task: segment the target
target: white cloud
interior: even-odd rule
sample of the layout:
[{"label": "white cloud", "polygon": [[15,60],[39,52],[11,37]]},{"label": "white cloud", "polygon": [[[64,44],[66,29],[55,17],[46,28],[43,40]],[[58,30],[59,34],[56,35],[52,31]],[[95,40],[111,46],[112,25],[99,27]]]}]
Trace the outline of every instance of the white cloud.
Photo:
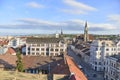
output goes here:
[{"label": "white cloud", "polygon": [[[36,29],[34,28],[39,29],[49,29],[47,30],[52,29],[60,29],[60,27],[63,27],[63,29],[68,30],[77,30],[75,31],[83,29],[85,24],[85,21],[84,20],[76,19],[69,20],[58,22],[54,22],[43,20],[36,19],[30,18],[20,18],[22,19],[17,19],[17,22],[20,22],[18,23],[13,24],[9,25],[0,25],[0,28],[3,28],[1,29],[6,28],[12,28],[16,29],[14,28],[18,29],[16,28],[20,29],[24,28],[22,29]],[[113,25],[114,24],[106,23],[98,23],[100,24],[88,22],[88,26],[90,30],[98,30],[96,31],[105,30],[110,30],[118,28]]]},{"label": "white cloud", "polygon": [[70,6],[69,9],[64,9],[61,11],[73,14],[85,14],[89,11],[97,11],[97,9],[91,6],[84,4],[80,2],[78,2],[75,0],[63,0],[63,3],[66,5]]},{"label": "white cloud", "polygon": [[63,0],[64,3],[75,8],[76,8],[89,11],[93,11],[98,10],[96,8],[89,6],[80,2],[78,2],[74,0]]},{"label": "white cloud", "polygon": [[113,15],[109,15],[108,18],[109,21],[114,22],[120,25],[120,14],[115,14]]},{"label": "white cloud", "polygon": [[[94,23],[88,22],[88,27],[91,28],[99,28],[104,30],[108,30],[115,29],[117,28],[112,24],[108,23]],[[73,24],[79,24],[80,27],[81,25],[84,26],[85,22],[84,20],[76,19],[72,20],[71,19],[70,23],[67,24],[75,23]]]},{"label": "white cloud", "polygon": [[64,9],[60,10],[66,13],[77,14],[86,14],[84,11],[78,10],[77,9],[73,11],[73,10]]},{"label": "white cloud", "polygon": [[[15,34],[17,34],[22,32],[23,34],[26,33],[32,33],[30,34],[34,33],[32,34],[37,33],[37,34],[42,33],[53,33],[61,29],[61,28],[65,31],[63,32],[76,33],[83,33],[85,24],[85,20],[75,19],[58,22],[55,22],[43,20],[30,18],[22,18],[20,19],[15,20],[17,21],[16,23],[8,24],[0,25],[0,30],[5,30],[1,33],[8,31],[7,32],[9,31],[10,32],[18,31],[19,32]],[[118,27],[114,26],[113,24],[107,23],[98,23],[100,24],[96,23],[88,22],[89,33],[92,34],[90,33],[102,34],[100,33],[106,34],[108,33],[108,35],[111,31],[111,34],[114,33],[118,34],[119,32],[119,31]],[[12,31],[13,29],[14,31]],[[22,31],[19,31],[20,30]],[[42,31],[44,32],[41,32]]]},{"label": "white cloud", "polygon": [[91,27],[96,28],[94,27],[99,28],[106,29],[107,30],[116,29],[116,28],[113,24],[107,23],[95,24],[97,23],[89,23],[90,27],[93,28]]},{"label": "white cloud", "polygon": [[49,21],[41,20],[30,18],[20,18],[22,19],[17,19],[17,21],[24,22],[26,24],[34,24],[38,25],[45,24],[43,25],[54,26],[59,24],[54,22]]},{"label": "white cloud", "polygon": [[36,2],[30,2],[26,4],[28,7],[35,8],[43,8],[44,6]]}]

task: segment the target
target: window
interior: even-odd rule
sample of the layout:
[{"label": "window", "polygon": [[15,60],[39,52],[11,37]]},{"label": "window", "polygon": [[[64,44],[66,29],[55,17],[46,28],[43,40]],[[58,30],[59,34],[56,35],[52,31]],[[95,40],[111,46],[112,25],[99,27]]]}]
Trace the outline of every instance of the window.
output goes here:
[{"label": "window", "polygon": [[39,51],[39,48],[36,48],[36,51]]},{"label": "window", "polygon": [[35,51],[35,48],[32,48],[32,51]]},{"label": "window", "polygon": [[95,49],[98,50],[98,48]]},{"label": "window", "polygon": [[51,47],[51,51],[54,51],[53,47],[52,49]]},{"label": "window", "polygon": [[40,45],[41,44],[37,44],[38,48]]},{"label": "window", "polygon": [[32,55],[35,55],[35,53],[32,53]]},{"label": "window", "polygon": [[60,51],[63,51],[63,49],[60,49]]},{"label": "window", "polygon": [[55,56],[58,56],[58,53],[55,53]]},{"label": "window", "polygon": [[55,49],[55,51],[58,51],[58,49]]},{"label": "window", "polygon": [[49,51],[49,48],[46,48],[46,51]]},{"label": "window", "polygon": [[64,45],[62,44],[59,46],[64,47]]},{"label": "window", "polygon": [[57,45],[56,43],[56,47],[59,47],[58,43]]},{"label": "window", "polygon": [[33,44],[31,45],[34,47],[37,45]]},{"label": "window", "polygon": [[97,65],[97,62],[95,62],[95,65]]},{"label": "window", "polygon": [[109,51],[108,47],[106,50],[107,51]]},{"label": "window", "polygon": [[116,50],[114,47],[114,52]]},{"label": "window", "polygon": [[99,65],[101,65],[101,62],[99,62]]},{"label": "window", "polygon": [[44,48],[41,48],[41,51],[44,51]]},{"label": "window", "polygon": [[17,44],[17,40],[13,40],[13,46],[16,46]]},{"label": "window", "polygon": [[36,53],[36,55],[39,55],[39,53]]},{"label": "window", "polygon": [[54,56],[54,53],[50,53],[51,56]]},{"label": "window", "polygon": [[44,46],[44,44],[41,44],[41,46]]},{"label": "window", "polygon": [[113,47],[112,50],[113,52]]},{"label": "window", "polygon": [[44,52],[41,52],[41,55],[44,55]]},{"label": "window", "polygon": [[109,46],[107,43],[106,46]]}]

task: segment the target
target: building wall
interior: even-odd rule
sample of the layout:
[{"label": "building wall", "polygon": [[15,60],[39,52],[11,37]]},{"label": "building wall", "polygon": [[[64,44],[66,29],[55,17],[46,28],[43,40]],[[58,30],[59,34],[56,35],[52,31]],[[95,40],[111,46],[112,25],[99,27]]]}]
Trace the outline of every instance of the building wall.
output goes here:
[{"label": "building wall", "polygon": [[120,46],[116,45],[113,41],[107,40],[94,40],[91,45],[90,48],[90,62],[89,62],[92,68],[97,71],[104,71],[105,67],[105,64],[106,56],[110,56],[115,54],[119,54],[120,50],[118,50],[120,47]]},{"label": "building wall", "polygon": [[25,39],[17,38],[13,38],[15,39],[11,39],[8,44],[9,48],[10,47],[16,48],[21,46],[25,44],[26,44],[26,40]]},{"label": "building wall", "polygon": [[66,44],[60,43],[49,43],[35,44],[28,44],[27,42],[26,47],[26,55],[38,55],[47,56],[45,55],[52,56],[56,56],[61,54],[65,52],[66,50],[66,46],[67,48]]},{"label": "building wall", "polygon": [[4,47],[0,47],[0,54],[4,54],[8,49],[9,48],[2,46]]},{"label": "building wall", "polygon": [[120,76],[119,78],[120,74],[120,62],[117,62],[117,59],[111,57],[107,57],[109,58],[106,58],[106,61],[105,72],[104,76],[105,80],[120,80]]}]

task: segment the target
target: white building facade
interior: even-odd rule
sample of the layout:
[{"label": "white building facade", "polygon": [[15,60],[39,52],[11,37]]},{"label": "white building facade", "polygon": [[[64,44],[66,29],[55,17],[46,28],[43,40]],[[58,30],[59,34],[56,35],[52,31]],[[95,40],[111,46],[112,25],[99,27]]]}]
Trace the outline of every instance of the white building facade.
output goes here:
[{"label": "white building facade", "polygon": [[8,47],[2,46],[0,46],[0,55],[4,54],[8,49]]},{"label": "white building facade", "polygon": [[26,38],[16,37],[11,39],[10,38],[8,45],[9,47],[18,48],[16,47],[21,47],[21,46],[26,44]]},{"label": "white building facade", "polygon": [[107,57],[106,59],[106,63],[104,75],[105,80],[120,80],[120,54],[118,55],[114,55],[110,57]]},{"label": "white building facade", "polygon": [[105,69],[105,67],[106,63],[105,65],[106,57],[107,56],[111,56],[112,55],[119,54],[120,52],[120,41],[116,43],[110,40],[95,40],[91,43],[90,50],[90,62],[89,62],[92,68],[97,71],[104,71]]},{"label": "white building facade", "polygon": [[67,46],[63,41],[62,39],[58,38],[28,38],[26,41],[26,55],[31,55],[35,56],[39,55],[44,56],[57,56],[63,54],[66,50]]}]

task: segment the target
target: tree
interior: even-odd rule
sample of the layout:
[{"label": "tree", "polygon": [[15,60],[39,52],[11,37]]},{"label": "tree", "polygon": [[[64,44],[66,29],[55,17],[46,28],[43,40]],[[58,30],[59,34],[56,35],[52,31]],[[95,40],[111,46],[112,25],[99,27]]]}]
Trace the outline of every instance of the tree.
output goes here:
[{"label": "tree", "polygon": [[21,55],[19,51],[18,51],[16,55],[17,57],[16,65],[17,63],[16,70],[18,70],[19,72],[23,72],[24,69],[23,66]]}]

